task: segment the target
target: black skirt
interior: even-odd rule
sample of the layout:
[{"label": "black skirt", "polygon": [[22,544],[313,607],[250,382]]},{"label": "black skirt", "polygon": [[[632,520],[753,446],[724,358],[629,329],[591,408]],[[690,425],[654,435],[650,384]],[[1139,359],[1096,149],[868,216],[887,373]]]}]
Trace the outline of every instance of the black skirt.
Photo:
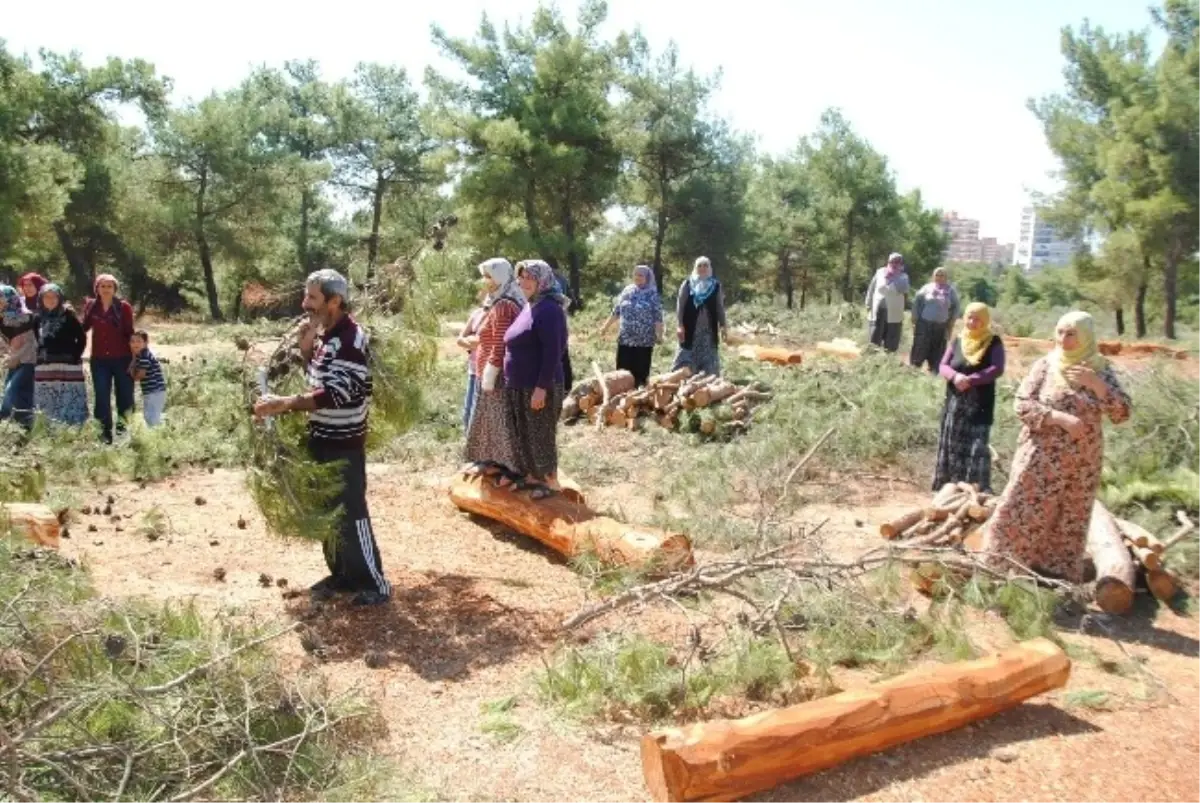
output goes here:
[{"label": "black skirt", "polygon": [[616,366],[618,370],[628,370],[634,376],[636,387],[641,387],[647,384],[652,365],[654,346],[645,347],[618,345],[616,360]]}]

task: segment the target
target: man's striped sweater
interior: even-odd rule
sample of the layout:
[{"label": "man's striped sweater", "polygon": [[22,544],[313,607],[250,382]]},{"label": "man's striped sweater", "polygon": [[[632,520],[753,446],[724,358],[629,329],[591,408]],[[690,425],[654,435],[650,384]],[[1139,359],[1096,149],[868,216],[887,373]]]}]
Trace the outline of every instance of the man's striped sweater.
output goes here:
[{"label": "man's striped sweater", "polygon": [[367,333],[348,315],[344,315],[315,345],[307,376],[308,387],[312,389],[317,408],[309,414],[309,435],[314,444],[329,449],[352,450],[364,448],[368,424],[368,403],[373,389],[369,366],[369,347]]}]

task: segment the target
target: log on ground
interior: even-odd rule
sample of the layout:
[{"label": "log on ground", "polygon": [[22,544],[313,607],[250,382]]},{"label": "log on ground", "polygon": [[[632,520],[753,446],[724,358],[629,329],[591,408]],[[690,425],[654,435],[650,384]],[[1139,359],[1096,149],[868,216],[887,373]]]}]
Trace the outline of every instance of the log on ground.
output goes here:
[{"label": "log on ground", "polygon": [[458,477],[451,486],[450,498],[458,508],[502,523],[520,533],[536,539],[567,558],[593,552],[604,564],[665,572],[694,565],[690,540],[686,535],[649,528],[635,527],[601,515],[561,494],[538,500],[531,499],[527,493],[495,486],[477,477]]},{"label": "log on ground", "polygon": [[46,547],[57,549],[60,545],[61,523],[57,514],[46,505],[34,503],[6,503],[0,506],[0,524],[7,523],[14,533],[23,535],[33,542]]},{"label": "log on ground", "polygon": [[994,656],[914,671],[876,685],[734,721],[720,720],[647,733],[641,741],[643,775],[655,801],[734,800],[840,763],[928,735],[944,732],[1013,707],[1028,698],[1065,685],[1072,665],[1064,652],[1049,640],[1038,637]]},{"label": "log on ground", "polygon": [[1095,601],[1104,612],[1119,615],[1128,612],[1133,603],[1136,574],[1135,565],[1117,521],[1100,501],[1095,500],[1093,506],[1087,537],[1087,551],[1096,569]]},{"label": "log on ground", "polygon": [[853,341],[843,338],[836,338],[831,341],[824,341],[818,342],[816,347],[818,352],[845,359],[855,359],[861,356],[861,348]]},{"label": "log on ground", "polygon": [[1179,590],[1179,582],[1171,572],[1159,569],[1161,570],[1147,570],[1146,575],[1147,585],[1154,597],[1161,602],[1165,604],[1172,602]]},{"label": "log on ground", "polygon": [[767,362],[778,365],[800,365],[803,361],[803,354],[799,351],[776,347],[767,347],[751,345],[743,345],[736,350],[741,358]]}]

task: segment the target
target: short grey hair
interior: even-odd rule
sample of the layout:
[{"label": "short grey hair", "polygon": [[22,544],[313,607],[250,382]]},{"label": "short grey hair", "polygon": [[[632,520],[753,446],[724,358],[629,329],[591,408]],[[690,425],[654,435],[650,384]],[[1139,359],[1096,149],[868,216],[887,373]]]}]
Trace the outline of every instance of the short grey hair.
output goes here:
[{"label": "short grey hair", "polygon": [[326,300],[334,296],[340,297],[344,309],[349,306],[348,285],[347,279],[335,270],[326,268],[312,272],[307,278],[306,286],[317,286]]}]

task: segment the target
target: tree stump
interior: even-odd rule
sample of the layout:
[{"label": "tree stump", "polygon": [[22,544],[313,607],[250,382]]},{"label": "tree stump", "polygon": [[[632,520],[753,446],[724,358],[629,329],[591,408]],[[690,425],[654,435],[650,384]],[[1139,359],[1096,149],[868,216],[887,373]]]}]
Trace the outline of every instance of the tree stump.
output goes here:
[{"label": "tree stump", "polygon": [[32,541],[42,546],[58,549],[60,544],[61,524],[57,514],[50,508],[42,504],[30,503],[7,503],[0,505],[12,531],[23,535]]}]

